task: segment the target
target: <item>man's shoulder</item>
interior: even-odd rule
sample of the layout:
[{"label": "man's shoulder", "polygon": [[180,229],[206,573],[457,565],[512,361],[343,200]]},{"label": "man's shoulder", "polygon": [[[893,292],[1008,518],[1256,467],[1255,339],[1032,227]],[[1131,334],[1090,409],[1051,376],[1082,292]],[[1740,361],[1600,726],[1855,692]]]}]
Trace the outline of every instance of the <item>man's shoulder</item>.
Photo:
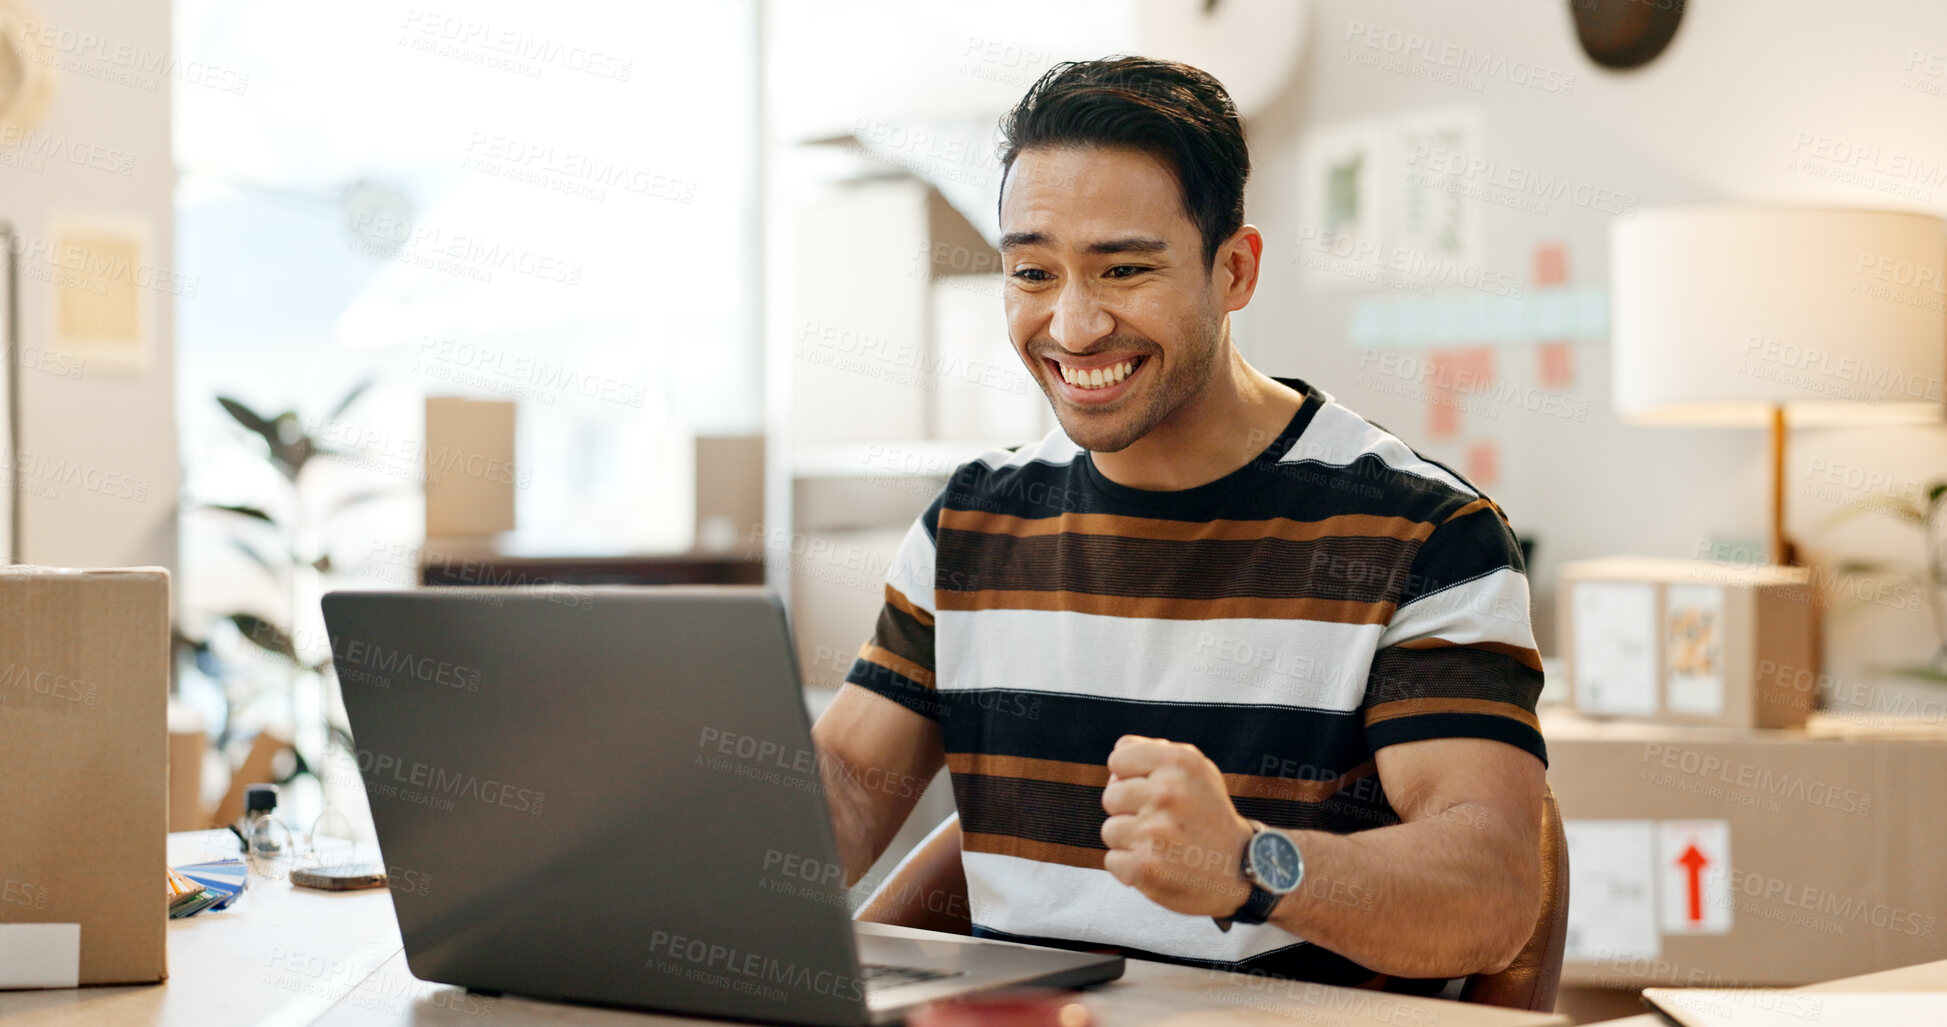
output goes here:
[{"label": "man's shoulder", "polygon": [[1323,391],[1314,389],[1317,408],[1302,432],[1271,466],[1295,487],[1311,489],[1323,488],[1346,495],[1350,507],[1423,519],[1440,517],[1487,498],[1484,492],[1453,468],[1420,453],[1395,433],[1360,414]]}]

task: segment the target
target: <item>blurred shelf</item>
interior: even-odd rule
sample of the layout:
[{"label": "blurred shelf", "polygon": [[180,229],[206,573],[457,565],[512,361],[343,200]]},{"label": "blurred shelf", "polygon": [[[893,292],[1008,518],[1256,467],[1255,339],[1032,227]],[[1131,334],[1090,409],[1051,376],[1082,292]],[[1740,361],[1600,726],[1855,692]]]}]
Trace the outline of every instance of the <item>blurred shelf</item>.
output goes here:
[{"label": "blurred shelf", "polygon": [[910,439],[851,443],[834,443],[800,447],[791,464],[792,476],[797,479],[863,478],[889,476],[945,478],[958,466],[988,451],[1014,445],[973,439]]}]

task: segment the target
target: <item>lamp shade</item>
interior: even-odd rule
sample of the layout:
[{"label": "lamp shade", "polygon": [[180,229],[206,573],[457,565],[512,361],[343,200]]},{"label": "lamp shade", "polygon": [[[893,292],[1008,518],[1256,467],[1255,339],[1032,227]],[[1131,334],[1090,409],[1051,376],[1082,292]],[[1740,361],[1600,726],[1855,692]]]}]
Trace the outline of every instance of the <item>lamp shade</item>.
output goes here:
[{"label": "lamp shade", "polygon": [[1942,379],[1947,373],[1947,222],[1931,216],[1888,211],[1777,209],[1726,206],[1653,210],[1614,225],[1611,241],[1613,394],[1620,416],[1636,423],[1763,426],[1780,406],[1795,426],[1936,422],[1943,417]]}]

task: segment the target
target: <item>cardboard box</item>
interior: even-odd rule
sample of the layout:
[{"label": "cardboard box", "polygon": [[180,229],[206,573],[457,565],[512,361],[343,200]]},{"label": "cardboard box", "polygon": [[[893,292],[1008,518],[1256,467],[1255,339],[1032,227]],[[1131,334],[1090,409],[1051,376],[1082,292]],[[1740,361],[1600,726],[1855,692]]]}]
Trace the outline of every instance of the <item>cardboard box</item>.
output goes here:
[{"label": "cardboard box", "polygon": [[1643,1014],[1651,1008],[1645,1004],[1640,990],[1566,985],[1558,988],[1554,1012],[1568,1017],[1571,1025],[1594,1024]]},{"label": "cardboard box", "polygon": [[1804,723],[1815,704],[1820,652],[1820,606],[1806,569],[1632,557],[1617,557],[1564,564],[1559,599],[1560,634],[1570,705],[1586,714],[1737,727],[1794,727]]},{"label": "cardboard box", "polygon": [[751,541],[752,529],[765,521],[764,470],[766,440],[762,435],[738,436],[697,436],[694,441],[695,469],[695,549],[702,552],[719,553],[733,552],[753,556],[761,555],[760,548]]},{"label": "cardboard box", "polygon": [[166,710],[170,665],[169,577],[163,568],[84,570],[7,566],[0,572],[0,797],[0,987],[35,987],[158,982],[166,977],[165,847],[169,813]]},{"label": "cardboard box", "polygon": [[1947,957],[1947,875],[1940,870],[1947,847],[1947,817],[1941,816],[1940,782],[1947,781],[1947,741],[1896,732],[1823,737],[1815,730],[1746,730],[1596,721],[1553,710],[1541,719],[1550,754],[1549,777],[1563,816],[1570,852],[1570,915],[1562,984],[1638,988],[1650,985],[1788,987]]},{"label": "cardboard box", "polygon": [[[1762,989],[1647,989],[1639,998],[1663,1014],[1657,1023],[1704,1024],[1808,1023],[1895,1025],[1947,1023],[1947,960],[1823,982],[1798,989],[1778,991]],[[1876,1003],[1876,999],[1896,1000],[1906,1008],[1892,1008]]]},{"label": "cardboard box", "polygon": [[202,763],[209,744],[208,735],[200,728],[192,730],[171,730],[168,737],[169,831],[174,832],[208,829],[211,819],[202,800]]},{"label": "cardboard box", "polygon": [[425,401],[425,527],[427,539],[488,536],[515,528],[516,489],[526,484],[527,473],[516,465],[516,403],[508,400],[479,400],[455,397],[427,397]]}]

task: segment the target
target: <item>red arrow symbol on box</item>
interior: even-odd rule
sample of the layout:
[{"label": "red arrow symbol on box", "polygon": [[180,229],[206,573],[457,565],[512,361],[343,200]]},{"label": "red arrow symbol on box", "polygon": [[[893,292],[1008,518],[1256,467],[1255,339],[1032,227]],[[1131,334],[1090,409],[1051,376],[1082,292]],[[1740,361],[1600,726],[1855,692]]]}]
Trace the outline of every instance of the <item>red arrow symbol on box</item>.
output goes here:
[{"label": "red arrow symbol on box", "polygon": [[1692,842],[1675,862],[1687,869],[1688,904],[1688,919],[1692,922],[1699,922],[1703,919],[1701,892],[1701,869],[1710,861]]}]

